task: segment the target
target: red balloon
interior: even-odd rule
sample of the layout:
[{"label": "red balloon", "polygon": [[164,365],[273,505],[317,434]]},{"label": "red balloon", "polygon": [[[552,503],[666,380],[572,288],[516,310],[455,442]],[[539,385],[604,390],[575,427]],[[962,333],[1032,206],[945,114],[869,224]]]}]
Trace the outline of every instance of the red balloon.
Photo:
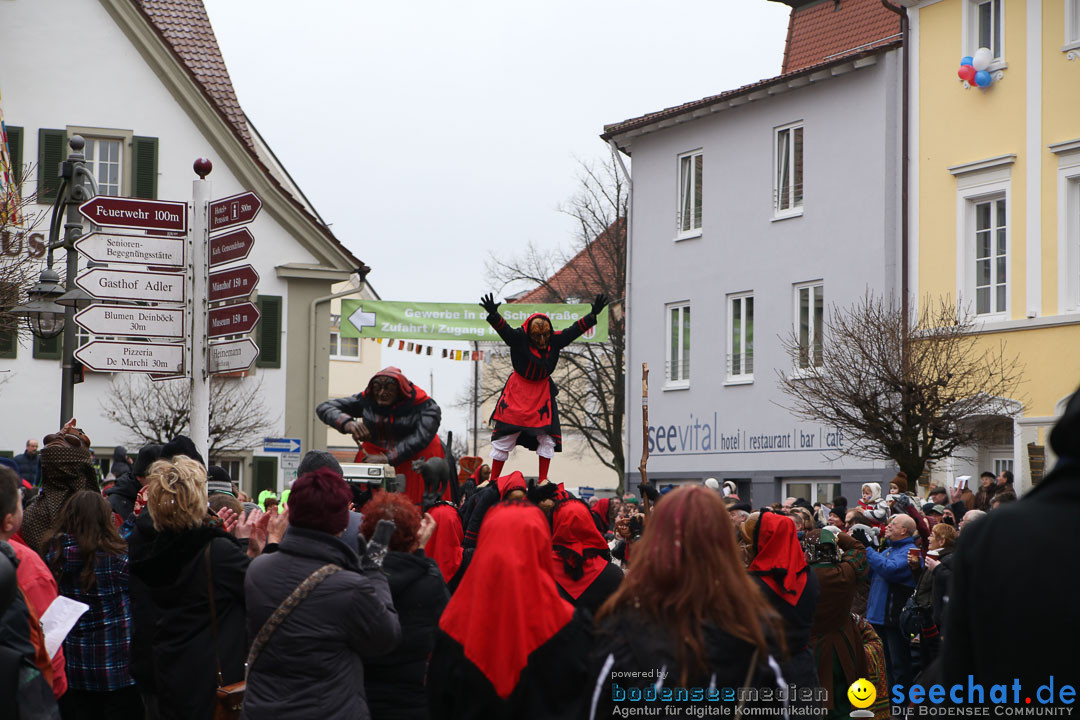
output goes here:
[{"label": "red balloon", "polygon": [[973,85],[975,84],[975,76],[977,71],[975,69],[972,65],[961,65],[957,73],[959,78]]}]

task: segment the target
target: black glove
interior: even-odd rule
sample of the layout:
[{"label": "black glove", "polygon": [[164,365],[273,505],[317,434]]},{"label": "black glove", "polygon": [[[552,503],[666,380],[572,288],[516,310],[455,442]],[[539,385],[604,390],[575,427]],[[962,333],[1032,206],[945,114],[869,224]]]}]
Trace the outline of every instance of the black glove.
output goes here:
[{"label": "black glove", "polygon": [[493,315],[498,313],[498,309],[501,304],[494,301],[493,294],[489,294],[483,295],[479,304],[483,308],[490,314]]},{"label": "black glove", "polygon": [[609,300],[606,294],[600,293],[595,297],[591,307],[591,313],[594,315],[599,315],[608,304]]},{"label": "black glove", "polygon": [[659,500],[660,495],[657,489],[650,483],[639,483],[639,491],[643,499],[647,498],[650,502],[655,504]]},{"label": "black glove", "polygon": [[361,558],[361,569],[366,570],[373,570],[380,569],[385,558],[390,540],[396,528],[396,524],[390,520],[379,520],[371,539],[366,545],[366,550]]},{"label": "black glove", "polygon": [[849,533],[853,538],[867,548],[877,549],[868,535],[865,530],[859,527],[855,527]]},{"label": "black glove", "polygon": [[543,501],[553,499],[559,487],[554,483],[550,482],[540,485],[535,483],[535,481],[529,480],[529,488],[526,494],[529,501],[534,504],[538,504]]}]

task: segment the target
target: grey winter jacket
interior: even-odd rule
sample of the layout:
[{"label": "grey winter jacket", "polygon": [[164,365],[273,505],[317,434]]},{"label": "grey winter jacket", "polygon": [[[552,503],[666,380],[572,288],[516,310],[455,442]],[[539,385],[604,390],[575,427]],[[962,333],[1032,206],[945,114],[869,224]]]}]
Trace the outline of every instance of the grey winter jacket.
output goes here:
[{"label": "grey winter jacket", "polygon": [[360,570],[358,554],[335,536],[316,531],[290,526],[276,552],[253,560],[245,580],[249,642],[253,642],[266,619],[310,574],[329,562],[345,569],[328,577],[284,619],[249,670],[242,717],[248,720],[367,720],[370,716],[365,696],[363,658],[391,652],[399,643],[401,630],[385,575],[380,572],[365,573]]},{"label": "grey winter jacket", "polygon": [[371,432],[371,442],[385,450],[390,465],[397,465],[410,460],[429,445],[438,432],[441,420],[441,410],[436,401],[425,395],[414,398],[407,397],[392,407],[381,408],[363,392],[349,397],[329,400],[318,405],[315,412],[323,422],[340,431],[350,419],[360,419]]}]

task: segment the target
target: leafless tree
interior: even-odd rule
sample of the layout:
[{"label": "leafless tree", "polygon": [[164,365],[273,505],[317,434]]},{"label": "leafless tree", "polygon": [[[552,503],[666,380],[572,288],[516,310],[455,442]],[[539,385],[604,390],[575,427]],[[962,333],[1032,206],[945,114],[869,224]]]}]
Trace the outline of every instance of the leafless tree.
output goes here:
[{"label": "leafless tree", "polygon": [[[843,453],[851,456],[892,461],[914,481],[935,461],[958,455],[988,437],[996,419],[1015,414],[1023,371],[1017,356],[1009,354],[1004,341],[995,344],[978,338],[973,317],[948,298],[923,302],[914,325],[906,327],[898,303],[869,294],[848,309],[834,308],[826,320],[821,348],[807,348],[794,333],[783,341],[794,367],[809,366],[796,373],[778,372],[780,386],[794,404],[789,409],[797,416],[839,429],[844,436]],[[811,352],[821,363],[808,362]]]},{"label": "leafless tree", "polygon": [[[101,401],[104,416],[127,430],[135,444],[166,443],[177,435],[189,433],[189,383],[180,380],[153,382],[149,378],[118,374],[111,380],[108,392]],[[244,379],[211,377],[210,389],[209,457],[214,458],[233,452],[248,450],[260,444],[276,423],[276,417],[271,417],[262,398],[262,379]]]},{"label": "leafless tree", "polygon": [[[0,185],[0,334],[6,334],[15,328],[24,339],[29,337],[28,325],[9,313],[10,309],[26,299],[26,292],[37,282],[44,263],[47,239],[38,229],[50,211],[38,207],[36,193],[24,194],[21,181],[8,186]],[[32,166],[26,166],[18,171],[17,177],[30,177],[33,172]],[[59,271],[63,276],[63,267]]]},{"label": "leafless tree", "polygon": [[[554,379],[560,389],[558,403],[564,432],[577,433],[603,464],[617,473],[621,487],[625,463],[622,440],[625,410],[625,319],[623,311],[626,274],[628,188],[618,168],[614,155],[602,163],[580,162],[579,191],[559,210],[576,220],[575,239],[564,249],[545,253],[531,243],[515,257],[489,256],[487,274],[502,284],[502,289],[525,286],[531,290],[524,300],[537,303],[590,302],[597,293],[605,293],[611,300],[608,343],[577,342],[563,350]],[[500,391],[503,378],[485,377],[484,399]]]}]

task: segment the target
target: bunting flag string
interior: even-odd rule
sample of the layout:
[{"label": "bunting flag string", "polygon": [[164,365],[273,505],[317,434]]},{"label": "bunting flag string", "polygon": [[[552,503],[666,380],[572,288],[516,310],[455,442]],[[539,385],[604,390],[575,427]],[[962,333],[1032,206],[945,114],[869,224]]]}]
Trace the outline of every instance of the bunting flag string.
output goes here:
[{"label": "bunting flag string", "polygon": [[[434,356],[435,347],[417,342],[408,342],[401,340],[378,338],[371,338],[374,342],[381,345],[385,344],[388,348],[395,349],[407,352],[412,352],[418,355]],[[441,358],[456,361],[489,362],[493,356],[491,352],[480,350],[458,350],[441,348]]]}]

